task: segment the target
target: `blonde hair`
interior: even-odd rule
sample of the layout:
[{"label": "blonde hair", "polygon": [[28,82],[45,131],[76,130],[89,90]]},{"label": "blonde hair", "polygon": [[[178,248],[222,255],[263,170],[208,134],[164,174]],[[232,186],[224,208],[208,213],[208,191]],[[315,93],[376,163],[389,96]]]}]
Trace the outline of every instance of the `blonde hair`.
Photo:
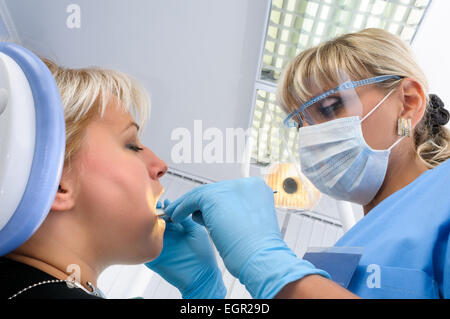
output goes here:
[{"label": "blonde hair", "polygon": [[85,135],[85,129],[95,116],[99,115],[103,117],[106,108],[112,97],[117,98],[120,103],[118,106],[125,112],[133,113],[139,117],[139,124],[143,127],[146,121],[150,106],[150,100],[145,89],[140,86],[136,80],[127,75],[120,72],[96,67],[75,69],[66,68],[59,66],[54,62],[45,58],[41,58],[53,75],[55,79],[60,92],[64,112],[66,128],[66,148],[64,162],[64,167],[71,168],[71,160],[81,146]]},{"label": "blonde hair", "polygon": [[[415,79],[421,86],[426,98],[427,108],[425,115],[415,129],[415,148],[419,157],[427,167],[432,168],[436,166],[450,158],[450,133],[444,126],[440,126],[437,133],[429,124],[433,114],[428,93],[429,89],[427,78],[417,63],[410,47],[398,37],[382,29],[371,28],[354,33],[346,34],[312,48],[303,51],[288,64],[283,73],[277,93],[278,103],[288,114],[313,97],[313,85],[324,91],[339,85],[343,72],[353,80],[357,80],[384,75],[394,75],[402,77]],[[388,90],[398,87],[402,80],[394,79],[377,84],[378,87]]]}]

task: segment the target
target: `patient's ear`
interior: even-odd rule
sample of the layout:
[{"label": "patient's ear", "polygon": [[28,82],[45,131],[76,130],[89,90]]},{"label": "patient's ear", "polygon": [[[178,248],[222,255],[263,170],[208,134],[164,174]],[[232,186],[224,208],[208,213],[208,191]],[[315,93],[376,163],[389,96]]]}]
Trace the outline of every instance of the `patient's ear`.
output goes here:
[{"label": "patient's ear", "polygon": [[61,178],[59,186],[54,200],[52,205],[51,210],[56,212],[67,211],[73,208],[75,204],[75,199],[74,184],[70,177],[63,174]]}]

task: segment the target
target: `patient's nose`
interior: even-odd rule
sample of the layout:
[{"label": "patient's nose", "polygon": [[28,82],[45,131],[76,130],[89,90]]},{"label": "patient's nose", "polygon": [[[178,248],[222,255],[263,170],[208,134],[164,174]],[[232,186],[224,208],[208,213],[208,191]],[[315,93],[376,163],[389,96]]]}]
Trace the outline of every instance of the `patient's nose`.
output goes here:
[{"label": "patient's nose", "polygon": [[147,165],[150,176],[152,179],[156,180],[160,178],[167,172],[168,168],[167,164],[149,149],[147,148]]}]

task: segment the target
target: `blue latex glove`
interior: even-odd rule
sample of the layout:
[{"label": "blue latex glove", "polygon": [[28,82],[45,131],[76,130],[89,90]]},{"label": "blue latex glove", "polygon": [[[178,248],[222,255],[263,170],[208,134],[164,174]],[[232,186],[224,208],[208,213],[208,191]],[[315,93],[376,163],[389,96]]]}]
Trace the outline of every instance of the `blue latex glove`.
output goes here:
[{"label": "blue latex glove", "polygon": [[279,229],[274,205],[272,189],[260,178],[254,177],[227,181],[200,186],[171,203],[165,210],[174,223],[184,222],[191,213],[201,211],[203,221],[227,268],[233,276],[237,277],[254,298],[272,298],[287,284],[312,274],[318,274],[329,278],[330,276],[324,271],[317,269],[309,262],[298,258],[282,239]]},{"label": "blue latex glove", "polygon": [[[207,232],[205,228],[194,222],[191,218],[187,218],[181,224],[175,224],[167,221],[164,236],[163,249],[159,257],[152,261],[144,264],[149,268],[157,273],[167,281],[179,289],[184,299],[195,299],[200,298],[204,299],[223,298],[226,296],[226,289],[223,282],[222,274],[217,265],[215,253],[212,246]],[[170,202],[167,199],[164,203],[166,207]],[[159,202],[157,208],[161,208]]]}]

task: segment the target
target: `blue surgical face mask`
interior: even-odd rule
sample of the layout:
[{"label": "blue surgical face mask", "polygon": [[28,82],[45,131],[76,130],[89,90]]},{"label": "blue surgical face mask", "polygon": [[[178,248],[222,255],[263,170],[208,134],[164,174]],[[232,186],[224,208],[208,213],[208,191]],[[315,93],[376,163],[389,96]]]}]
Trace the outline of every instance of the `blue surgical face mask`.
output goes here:
[{"label": "blue surgical face mask", "polygon": [[341,118],[324,123],[300,128],[299,133],[299,152],[302,172],[320,191],[338,200],[343,200],[365,205],[369,203],[378,192],[385,178],[390,152],[403,138],[395,142],[388,150],[373,150],[366,142],[362,134],[361,123],[369,116],[392,94],[393,90],[361,120],[358,116]]}]

